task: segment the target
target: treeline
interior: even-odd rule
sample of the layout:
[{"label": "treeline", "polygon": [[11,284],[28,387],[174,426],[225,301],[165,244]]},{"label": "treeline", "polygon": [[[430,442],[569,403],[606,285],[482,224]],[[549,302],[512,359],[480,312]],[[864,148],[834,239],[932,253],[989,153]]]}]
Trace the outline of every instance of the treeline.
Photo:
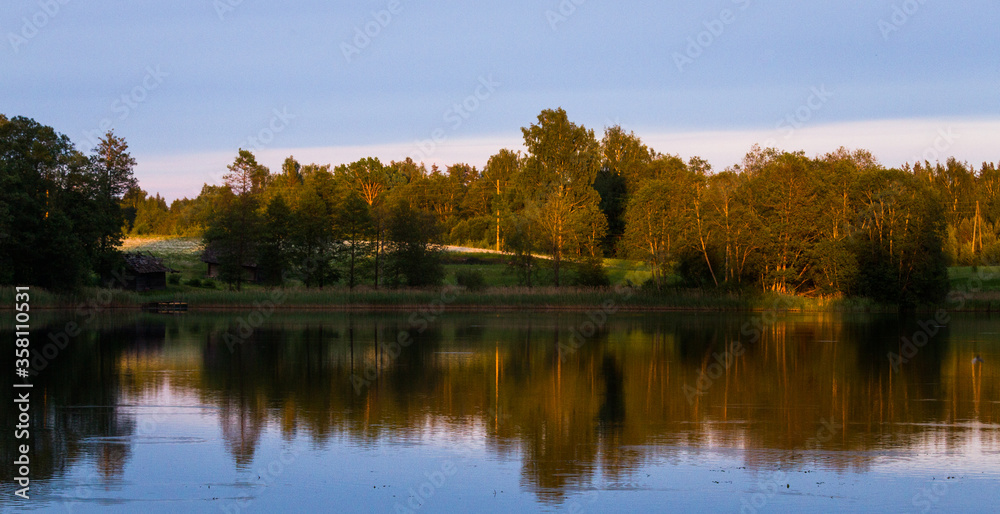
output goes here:
[{"label": "treeline", "polygon": [[72,289],[96,281],[97,277],[110,277],[113,270],[121,265],[120,248],[124,219],[121,203],[126,191],[138,189],[132,173],[135,162],[129,154],[126,142],[109,131],[89,156],[75,149],[68,137],[25,117],[8,118],[0,113],[0,284],[23,286],[35,285],[58,290]]},{"label": "treeline", "polygon": [[[730,290],[763,290],[789,294],[866,296],[885,301],[909,303],[939,299],[948,291],[946,265],[985,262],[1000,252],[997,235],[996,167],[986,163],[978,173],[951,158],[945,165],[925,163],[902,169],[885,169],[868,152],[840,150],[820,157],[754,148],[739,165],[714,174],[706,161],[696,157],[687,161],[651,150],[634,134],[611,126],[598,141],[593,131],[572,123],[562,109],[542,111],[535,123],[522,129],[527,154],[504,149],[491,157],[482,171],[466,164],[429,169],[410,160],[384,164],[374,157],[339,166],[302,165],[290,157],[276,174],[257,164],[249,152],[241,151],[224,186],[206,185],[197,199],[176,201],[168,210],[158,197],[137,205],[135,219],[170,225],[175,233],[204,233],[208,242],[227,237],[237,249],[241,260],[254,253],[272,278],[299,263],[306,284],[359,283],[418,285],[436,282],[440,269],[397,251],[439,241],[505,251],[522,284],[603,284],[600,258],[610,256],[641,260],[652,268],[651,289],[680,286]],[[244,243],[219,233],[245,222],[224,207],[245,198],[245,211],[256,213],[244,230],[263,239]],[[230,279],[236,279],[236,254],[232,254]],[[157,215],[148,215],[143,205],[159,210]],[[564,269],[568,261],[575,272],[567,276]]]},{"label": "treeline", "polygon": [[257,264],[264,281],[275,285],[293,277],[311,287],[370,285],[422,286],[439,283],[443,275],[434,242],[503,250],[522,285],[600,285],[608,282],[601,266],[601,257],[629,258],[647,263],[653,274],[648,289],[683,287],[812,295],[864,296],[902,304],[939,300],[948,289],[947,266],[997,262],[999,258],[1000,176],[991,162],[977,170],[954,159],[887,170],[865,150],[840,150],[817,157],[754,147],[741,163],[718,173],[697,156],[687,161],[649,149],[636,135],[617,126],[606,129],[600,141],[591,130],[570,121],[562,109],[541,111],[536,122],[522,129],[526,154],[505,149],[490,157],[483,170],[464,164],[429,169],[409,159],[384,163],[373,157],[337,166],[299,163],[291,156],[274,172],[259,164],[252,153],[241,149],[222,185],[204,185],[199,197],[166,202],[135,187],[123,194],[124,231],[133,234],[201,235],[219,259],[225,280],[239,287],[243,264]]}]

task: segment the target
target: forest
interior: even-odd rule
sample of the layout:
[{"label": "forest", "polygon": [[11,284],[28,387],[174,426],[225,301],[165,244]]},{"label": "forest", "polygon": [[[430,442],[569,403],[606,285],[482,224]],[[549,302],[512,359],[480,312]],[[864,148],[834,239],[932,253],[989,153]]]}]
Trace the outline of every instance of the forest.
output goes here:
[{"label": "forest", "polygon": [[384,163],[372,156],[347,164],[302,164],[291,156],[274,172],[258,162],[254,153],[240,148],[221,184],[205,184],[197,197],[166,201],[141,189],[131,175],[135,164],[123,139],[109,133],[89,157],[77,151],[67,137],[24,117],[0,118],[0,283],[29,283],[52,287],[82,283],[109,270],[122,237],[158,234],[200,236],[219,258],[221,278],[235,288],[242,287],[242,264],[257,264],[263,283],[276,286],[296,281],[306,287],[420,287],[441,284],[440,244],[471,246],[504,252],[511,272],[524,286],[608,286],[601,259],[611,256],[645,263],[653,277],[640,287],[652,292],[678,288],[836,297],[865,297],[893,304],[939,302],[948,291],[947,267],[1000,262],[1000,174],[992,162],[976,168],[955,158],[886,168],[866,150],[839,149],[816,157],[754,146],[741,162],[718,172],[699,156],[685,160],[647,147],[638,136],[617,126],[607,127],[599,139],[593,130],[570,121],[564,109],[544,110],[522,132],[525,152],[501,149],[480,169],[461,162],[442,169],[408,159]]}]

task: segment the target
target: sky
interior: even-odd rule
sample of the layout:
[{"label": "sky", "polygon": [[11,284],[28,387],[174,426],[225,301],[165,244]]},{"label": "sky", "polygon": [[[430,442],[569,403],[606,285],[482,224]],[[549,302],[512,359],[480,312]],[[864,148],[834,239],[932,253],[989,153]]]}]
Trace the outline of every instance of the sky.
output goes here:
[{"label": "sky", "polygon": [[30,117],[69,136],[81,151],[89,152],[108,129],[125,138],[137,163],[136,174],[142,188],[170,199],[196,196],[204,183],[218,184],[240,148],[250,149],[275,172],[290,154],[302,163],[341,164],[372,155],[386,162],[408,158],[442,167],[463,161],[480,167],[501,148],[523,149],[520,128],[535,122],[540,110],[563,107],[572,121],[592,129],[600,139],[606,126],[621,125],[660,153],[705,157],[717,171],[739,163],[754,144],[819,155],[841,147],[869,149],[886,167],[953,156],[975,166],[1000,160],[996,145],[1000,128],[1000,8],[994,1],[882,0],[827,2],[739,0],[616,2],[593,0],[517,0],[478,2],[397,0],[349,1],[178,0],[167,2],[9,0],[0,15],[0,114]]}]

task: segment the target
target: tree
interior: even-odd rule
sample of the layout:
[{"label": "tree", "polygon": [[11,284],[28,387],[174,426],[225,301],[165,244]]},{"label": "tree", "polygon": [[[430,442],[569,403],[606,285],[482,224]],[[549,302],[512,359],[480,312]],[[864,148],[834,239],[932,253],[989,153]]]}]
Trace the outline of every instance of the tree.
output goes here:
[{"label": "tree", "polygon": [[339,166],[336,170],[342,181],[346,181],[349,186],[356,191],[368,206],[372,221],[372,227],[374,262],[374,287],[378,288],[380,280],[379,274],[381,267],[381,258],[383,247],[383,239],[385,228],[385,211],[382,207],[383,194],[398,181],[402,181],[402,176],[397,173],[393,176],[377,158],[368,157],[344,166]]},{"label": "tree", "polygon": [[603,162],[604,166],[612,173],[623,177],[628,181],[631,190],[637,189],[641,182],[648,177],[648,168],[652,155],[650,151],[633,132],[626,133],[620,124],[606,128],[601,144]]},{"label": "tree", "polygon": [[282,195],[277,195],[268,204],[264,214],[259,253],[258,268],[261,282],[271,285],[282,285],[283,275],[287,270],[292,249],[290,235],[292,230],[293,216],[290,208]]},{"label": "tree", "polygon": [[[504,251],[511,255],[507,265],[516,273],[519,284],[532,288],[533,284],[533,278],[536,272],[534,255],[537,249],[538,236],[535,232],[539,229],[529,220],[529,217],[516,214],[511,214],[505,222],[505,231],[507,235],[504,240]],[[528,213],[535,208],[530,204],[525,209]]]},{"label": "tree", "polygon": [[538,209],[534,213],[534,221],[544,230],[546,245],[553,255],[555,285],[560,284],[560,264],[567,252],[581,253],[584,248],[592,255],[600,251],[596,244],[606,231],[606,221],[599,208],[600,199],[593,186],[600,163],[600,149],[592,131],[570,122],[565,110],[543,110],[538,117],[538,123],[521,129],[529,152],[524,173],[526,181],[534,186],[531,191],[537,202]]},{"label": "tree", "polygon": [[244,279],[243,266],[258,264],[258,247],[261,223],[259,209],[261,198],[269,181],[269,169],[257,163],[251,151],[240,149],[234,162],[228,166],[229,172],[223,176],[228,193],[223,195],[211,219],[205,235],[206,246],[217,253],[220,263],[220,275],[223,280],[241,290]]},{"label": "tree", "polygon": [[878,300],[909,306],[925,302],[930,303],[942,300],[948,290],[947,268],[942,250],[943,235],[946,223],[946,208],[940,194],[925,182],[901,170],[876,170],[859,176],[855,194],[859,205],[857,223],[860,228],[853,241],[858,263],[858,273],[851,292]]},{"label": "tree", "polygon": [[295,259],[299,264],[300,276],[307,287],[321,287],[336,280],[337,276],[332,265],[333,257],[333,220],[330,207],[319,194],[315,185],[307,182],[298,199],[291,233],[295,249]]},{"label": "tree", "polygon": [[510,198],[508,191],[511,183],[521,170],[522,160],[520,153],[507,149],[503,149],[496,154],[490,157],[483,174],[482,181],[489,185],[488,189],[493,193],[490,200],[491,210],[496,213],[495,222],[495,251],[501,251],[502,246],[501,223],[502,214],[505,210],[509,210]]},{"label": "tree", "polygon": [[84,284],[101,257],[100,249],[116,236],[113,230],[108,229],[105,206],[101,200],[101,182],[91,161],[74,148],[68,137],[25,117],[8,118],[0,114],[0,283],[38,286],[56,289],[70,289]]},{"label": "tree", "polygon": [[387,236],[388,242],[387,268],[392,286],[404,285],[413,287],[440,285],[444,276],[444,270],[441,262],[440,251],[432,246],[439,236],[438,227],[433,216],[413,210],[407,201],[397,200],[389,211]]},{"label": "tree", "polygon": [[623,243],[628,256],[647,262],[651,267],[653,284],[660,290],[665,275],[670,274],[670,263],[674,257],[674,253],[681,245],[681,232],[687,223],[685,211],[687,207],[684,196],[672,182],[664,179],[651,180],[641,187],[630,200],[625,216],[625,228]]},{"label": "tree", "polygon": [[336,214],[336,225],[339,231],[337,237],[345,242],[346,247],[343,253],[346,253],[348,286],[351,290],[357,283],[357,263],[367,255],[368,251],[365,237],[371,230],[372,221],[368,204],[354,191],[346,191],[344,195],[343,204]]},{"label": "tree", "polygon": [[822,216],[826,209],[821,196],[824,190],[815,173],[813,164],[801,153],[786,153],[768,156],[757,163],[746,184],[746,200],[760,221],[757,237],[760,257],[758,272],[762,289],[783,293],[808,292],[811,287],[809,280],[813,264],[809,258],[814,252],[815,245],[822,237],[822,225],[816,223]]},{"label": "tree", "polygon": [[122,229],[125,220],[120,203],[125,194],[138,186],[132,171],[137,163],[128,152],[128,144],[123,138],[115,136],[110,130],[99,142],[94,154],[90,159],[96,182],[99,210],[96,219],[99,224],[95,227],[99,232],[96,251],[96,269],[99,275],[105,277],[109,276],[112,267],[120,261],[121,256],[118,249],[122,242]]}]

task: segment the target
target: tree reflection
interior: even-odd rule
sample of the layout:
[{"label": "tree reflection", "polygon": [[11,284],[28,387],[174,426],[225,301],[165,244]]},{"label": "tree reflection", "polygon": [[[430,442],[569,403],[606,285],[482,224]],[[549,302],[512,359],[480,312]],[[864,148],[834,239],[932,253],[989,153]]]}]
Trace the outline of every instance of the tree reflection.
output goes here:
[{"label": "tree reflection", "polygon": [[[40,447],[49,477],[88,454],[97,460],[105,478],[121,476],[135,429],[133,417],[121,413],[121,402],[169,387],[217,408],[221,435],[238,471],[252,466],[262,435],[273,425],[289,440],[303,433],[318,445],[347,443],[368,448],[385,441],[418,441],[431,433],[484,438],[489,452],[497,457],[521,459],[521,484],[547,503],[560,504],[570,492],[631,482],[639,465],[671,461],[722,448],[739,449],[747,467],[765,469],[811,466],[837,470],[867,471],[879,452],[938,444],[957,448],[971,440],[995,452],[1000,446],[996,432],[1000,391],[995,363],[1000,361],[1000,348],[978,344],[981,332],[999,331],[995,320],[968,320],[944,329],[896,372],[885,357],[918,329],[916,319],[828,314],[788,315],[762,327],[753,343],[745,331],[751,315],[619,315],[579,345],[566,344],[586,318],[582,315],[448,315],[424,330],[414,330],[406,317],[325,314],[278,316],[233,346],[224,337],[239,332],[233,316],[194,316],[135,320],[82,335],[70,358],[56,362],[45,386],[50,400],[34,414],[38,424],[48,427]],[[196,374],[166,378],[150,371],[180,366],[177,345],[194,347]],[[395,350],[391,345],[404,331],[414,343]],[[351,378],[368,374],[373,380],[358,389]],[[973,347],[987,364],[976,368],[971,363]],[[14,447],[6,439],[1,452]]]}]

